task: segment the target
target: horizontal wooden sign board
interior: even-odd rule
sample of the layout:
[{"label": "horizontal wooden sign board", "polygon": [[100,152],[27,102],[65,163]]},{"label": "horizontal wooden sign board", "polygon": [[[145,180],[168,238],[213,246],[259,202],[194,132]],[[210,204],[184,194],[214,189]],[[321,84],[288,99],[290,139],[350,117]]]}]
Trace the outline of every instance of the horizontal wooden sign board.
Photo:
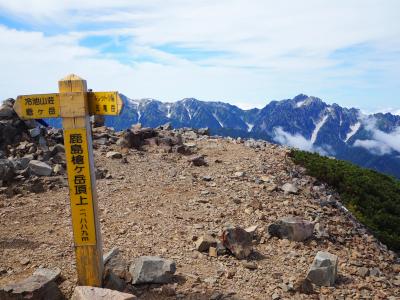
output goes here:
[{"label": "horizontal wooden sign board", "polygon": [[[53,93],[51,94],[42,94],[24,95],[18,96],[14,108],[17,114],[23,119],[31,119],[54,118],[63,117],[61,113],[60,97],[60,93]],[[120,114],[123,107],[123,103],[117,92],[87,92],[88,112],[91,115],[109,115],[116,116]]]}]

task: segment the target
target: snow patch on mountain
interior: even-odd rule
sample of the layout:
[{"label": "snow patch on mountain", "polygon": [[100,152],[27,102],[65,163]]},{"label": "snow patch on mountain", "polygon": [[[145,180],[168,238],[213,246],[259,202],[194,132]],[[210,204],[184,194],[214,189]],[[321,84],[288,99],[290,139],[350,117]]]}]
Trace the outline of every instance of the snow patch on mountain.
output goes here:
[{"label": "snow patch on mountain", "polygon": [[361,126],[361,124],[362,123],[358,122],[357,123],[350,126],[350,132],[348,133],[347,134],[345,141],[346,142],[348,142],[349,139],[357,133]]},{"label": "snow patch on mountain", "polygon": [[167,105],[167,116],[166,114],[167,118],[171,118],[172,113],[171,110],[171,104],[167,104],[166,107]]},{"label": "snow patch on mountain", "polygon": [[308,100],[304,100],[302,101],[301,101],[297,103],[296,102],[296,107],[299,108],[303,106],[306,102]]},{"label": "snow patch on mountain", "polygon": [[190,110],[186,105],[186,104],[185,102],[184,107],[186,110],[188,114],[190,120],[192,120],[192,114]]},{"label": "snow patch on mountain", "polygon": [[224,128],[224,125],[223,124],[218,117],[216,113],[212,113],[213,116],[217,121],[222,128]]},{"label": "snow patch on mountain", "polygon": [[311,143],[314,144],[316,142],[318,135],[319,132],[322,127],[323,127],[329,116],[327,115],[326,115],[317,123],[315,128],[312,134],[311,139]]},{"label": "snow patch on mountain", "polygon": [[254,126],[255,125],[247,122],[245,122],[247,126],[247,131],[250,132],[251,132]]}]

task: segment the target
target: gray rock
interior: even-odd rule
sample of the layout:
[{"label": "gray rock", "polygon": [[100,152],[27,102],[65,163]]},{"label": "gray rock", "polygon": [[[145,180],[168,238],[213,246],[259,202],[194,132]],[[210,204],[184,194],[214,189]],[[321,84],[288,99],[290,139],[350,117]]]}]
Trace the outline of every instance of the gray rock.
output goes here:
[{"label": "gray rock", "polygon": [[34,138],[40,135],[41,133],[41,129],[39,127],[35,127],[35,128],[29,130],[30,135],[33,139]]},{"label": "gray rock", "polygon": [[15,116],[15,114],[14,110],[10,101],[9,100],[11,99],[9,99],[5,101],[4,102],[0,107],[0,118],[7,118],[5,119],[11,118]]},{"label": "gray rock", "polygon": [[295,284],[294,289],[299,292],[305,294],[311,294],[315,291],[314,290],[313,286],[310,280],[306,278],[300,278]]},{"label": "gray rock", "polygon": [[200,135],[207,135],[207,137],[210,133],[209,128],[207,127],[203,128],[201,128],[197,129],[197,133]]},{"label": "gray rock", "polygon": [[58,268],[53,269],[43,268],[38,268],[33,274],[33,275],[42,276],[46,277],[49,281],[55,281],[59,278],[61,274],[61,270]]},{"label": "gray rock", "polygon": [[13,178],[15,171],[14,165],[10,160],[6,159],[0,159],[0,181],[9,181]]},{"label": "gray rock", "polygon": [[294,241],[303,241],[309,238],[313,235],[314,224],[310,222],[297,217],[286,217],[268,226],[268,233],[272,236],[286,239]]},{"label": "gray rock", "polygon": [[239,259],[243,259],[247,257],[251,254],[252,250],[252,235],[245,230],[239,227],[229,227],[224,230],[221,237],[223,246],[225,246],[235,257]]},{"label": "gray rock", "polygon": [[39,300],[53,300],[64,299],[64,298],[57,285],[53,280],[49,280],[49,278],[44,276],[37,275],[33,275],[19,282],[7,285],[0,290],[0,299],[5,300],[18,300],[22,299]]},{"label": "gray rock", "polygon": [[380,269],[375,267],[376,268],[371,268],[369,271],[369,275],[372,276],[373,276],[377,277],[381,275],[381,273]]},{"label": "gray rock", "polygon": [[241,171],[237,172],[234,173],[234,177],[239,178],[241,178],[245,177],[246,173],[245,175],[245,172],[239,172]]},{"label": "gray rock", "polygon": [[35,174],[39,176],[50,176],[52,172],[52,168],[47,163],[36,160],[31,160],[29,163],[29,167],[31,171]]},{"label": "gray rock", "polygon": [[24,157],[16,159],[13,161],[15,169],[18,170],[23,170],[27,168],[29,163],[33,158],[31,158],[28,156],[24,156]]},{"label": "gray rock", "polygon": [[313,283],[319,286],[333,286],[335,282],[337,276],[338,262],[338,257],[328,252],[319,251],[316,256],[308,272],[307,278]]},{"label": "gray rock", "polygon": [[111,258],[112,260],[112,258],[117,256],[120,252],[119,248],[117,247],[113,247],[112,249],[103,256],[103,262],[105,266]]},{"label": "gray rock", "polygon": [[298,190],[299,191],[297,187],[293,184],[289,183],[285,183],[281,188],[282,192],[283,190],[285,194],[298,194]]},{"label": "gray rock", "polygon": [[105,300],[109,299],[118,300],[133,300],[138,298],[132,294],[124,293],[108,289],[94,287],[86,286],[77,286],[75,289],[73,294],[71,300]]},{"label": "gray rock", "polygon": [[203,235],[205,236],[201,236],[195,243],[197,251],[202,252],[208,252],[210,247],[216,247],[217,245],[217,241],[210,235]]},{"label": "gray rock", "polygon": [[197,155],[199,156],[190,157],[188,160],[189,162],[195,166],[203,166],[207,164],[203,155]]},{"label": "gray rock", "polygon": [[365,267],[362,267],[358,269],[358,275],[362,277],[363,278],[364,278],[369,275],[369,269]]},{"label": "gray rock", "polygon": [[106,153],[106,156],[107,158],[118,159],[122,158],[122,154],[118,152],[114,151],[110,151]]},{"label": "gray rock", "polygon": [[130,266],[129,271],[132,276],[132,284],[155,283],[170,283],[176,270],[176,265],[174,261],[165,259],[159,257],[153,256],[143,256],[136,259]]}]

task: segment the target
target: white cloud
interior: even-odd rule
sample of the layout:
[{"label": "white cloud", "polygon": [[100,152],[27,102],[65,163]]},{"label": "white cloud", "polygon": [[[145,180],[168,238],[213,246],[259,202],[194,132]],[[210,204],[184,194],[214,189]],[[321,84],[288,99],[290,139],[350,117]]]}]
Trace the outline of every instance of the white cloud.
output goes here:
[{"label": "white cloud", "polygon": [[[399,89],[397,79],[400,75],[400,60],[396,51],[400,51],[400,6],[398,1],[387,0],[384,5],[379,1],[328,1],[310,0],[306,1],[228,0],[215,1],[151,0],[147,1],[129,0],[89,0],[85,1],[21,0],[16,1],[0,0],[0,12],[12,19],[34,28],[34,32],[18,31],[2,28],[0,34],[0,53],[3,69],[8,69],[0,77],[3,87],[2,92],[9,96],[20,93],[23,79],[23,89],[38,89],[38,82],[46,89],[58,78],[74,71],[89,80],[89,84],[101,88],[117,88],[132,98],[149,97],[172,100],[190,96],[212,100],[223,100],[239,104],[249,102],[249,106],[263,106],[266,102],[265,98],[282,99],[303,92],[333,99],[344,86],[364,91],[366,86],[379,88],[388,86]],[[129,41],[122,60],[113,51],[105,53],[99,48],[88,48],[80,45],[81,39],[101,35],[116,37],[128,37]],[[209,53],[214,51],[220,55],[210,56],[206,54],[195,61],[184,55],[186,50]],[[354,47],[368,50],[348,59],[348,51]],[[371,71],[382,72],[377,81],[366,78]],[[45,35],[40,32],[58,32],[56,36]],[[173,45],[176,51],[165,49],[164,45]],[[147,61],[139,60],[141,56],[149,57]],[[338,49],[345,52],[341,55],[337,54]],[[350,61],[352,66],[344,67]]]},{"label": "white cloud", "polygon": [[322,147],[314,146],[313,142],[307,139],[300,134],[295,134],[293,135],[285,131],[280,127],[276,127],[278,128],[274,128],[274,135],[273,139],[280,144],[285,145],[309,152],[317,152],[323,155],[333,154],[331,147],[326,146]]},{"label": "white cloud", "polygon": [[379,129],[376,124],[376,119],[372,118],[364,118],[363,123],[365,129],[371,133],[372,137],[371,139],[363,140],[356,140],[352,146],[358,147],[362,147],[368,150],[372,153],[376,155],[381,155],[390,154],[394,152],[400,153],[400,127],[395,128],[392,132],[387,133]]}]

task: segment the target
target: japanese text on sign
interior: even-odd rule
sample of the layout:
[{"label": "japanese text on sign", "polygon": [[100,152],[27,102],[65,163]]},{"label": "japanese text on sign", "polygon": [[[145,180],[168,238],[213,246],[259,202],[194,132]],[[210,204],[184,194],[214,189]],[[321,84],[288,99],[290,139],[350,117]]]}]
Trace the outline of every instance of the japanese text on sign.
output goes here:
[{"label": "japanese text on sign", "polygon": [[16,99],[21,103],[21,109],[26,119],[30,119],[51,118],[60,116],[60,107],[59,94],[54,93],[56,94],[28,95],[24,96],[20,96]]},{"label": "japanese text on sign", "polygon": [[119,106],[119,97],[117,92],[89,92],[88,95],[89,111],[96,115],[118,115],[121,109]]},{"label": "japanese text on sign", "polygon": [[67,163],[67,167],[70,193],[72,220],[75,243],[77,246],[86,245],[92,245],[96,244],[95,225],[93,211],[93,203],[91,187],[91,175],[89,162],[87,138],[85,128],[78,128],[76,129],[66,129],[64,132],[64,139]]}]

